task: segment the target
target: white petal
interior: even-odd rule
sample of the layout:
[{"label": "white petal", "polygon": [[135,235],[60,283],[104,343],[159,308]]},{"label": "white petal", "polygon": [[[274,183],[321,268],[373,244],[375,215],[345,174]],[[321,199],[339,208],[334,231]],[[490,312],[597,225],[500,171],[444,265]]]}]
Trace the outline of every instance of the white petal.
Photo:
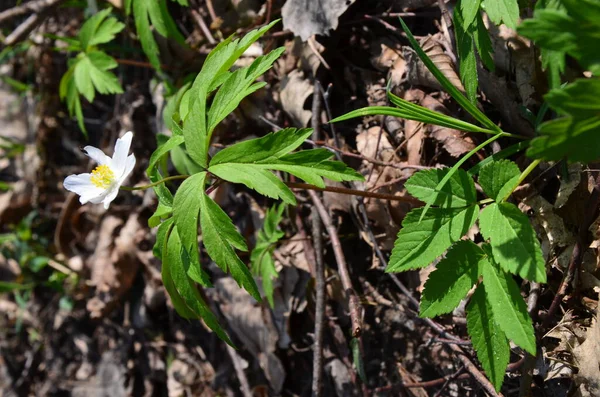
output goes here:
[{"label": "white petal", "polygon": [[114,152],[112,159],[112,168],[116,175],[121,175],[126,165],[127,158],[131,144],[132,139],[133,135],[131,131],[129,131],[116,141]]},{"label": "white petal", "polygon": [[108,193],[103,200],[104,208],[107,209],[109,208],[111,202],[115,199],[118,194],[119,190],[119,186],[113,186],[108,192]]},{"label": "white petal", "polygon": [[100,165],[111,164],[111,158],[108,156],[101,150],[95,147],[91,146],[86,146],[85,145],[84,150],[88,156],[98,163]]},{"label": "white petal", "polygon": [[123,173],[118,180],[118,185],[120,186],[126,179],[132,171],[136,163],[136,159],[134,155],[132,154],[127,157],[127,158],[125,166]]},{"label": "white petal", "polygon": [[92,174],[86,173],[82,174],[68,176],[65,180],[63,184],[66,189],[80,195],[80,202],[84,204],[94,198],[101,196],[104,190],[92,184],[90,178]]}]

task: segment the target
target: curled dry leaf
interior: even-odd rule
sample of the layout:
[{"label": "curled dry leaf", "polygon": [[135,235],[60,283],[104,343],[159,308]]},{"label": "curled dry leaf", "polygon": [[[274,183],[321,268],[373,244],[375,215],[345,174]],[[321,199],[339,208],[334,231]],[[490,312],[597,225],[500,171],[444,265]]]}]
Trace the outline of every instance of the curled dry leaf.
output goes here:
[{"label": "curled dry leaf", "polygon": [[573,350],[574,363],[578,368],[578,372],[574,379],[578,387],[578,392],[581,397],[590,397],[600,395],[600,326],[595,318],[592,325],[586,332],[586,338],[584,342]]}]

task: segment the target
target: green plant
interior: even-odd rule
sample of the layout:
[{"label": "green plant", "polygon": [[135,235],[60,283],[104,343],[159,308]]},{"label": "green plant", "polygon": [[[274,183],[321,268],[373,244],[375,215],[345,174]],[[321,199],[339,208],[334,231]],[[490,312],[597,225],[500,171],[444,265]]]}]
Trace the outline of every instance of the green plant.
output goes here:
[{"label": "green plant", "polygon": [[[331,161],[332,154],[323,148],[293,152],[312,134],[312,130],[288,128],[258,138],[237,143],[220,151],[211,158],[209,152],[211,137],[217,125],[235,109],[244,98],[264,86],[265,82],[255,82],[283,52],[283,47],[255,59],[251,65],[231,71],[231,67],[247,48],[278,21],[249,33],[241,39],[228,38],[219,44],[209,55],[194,82],[183,87],[169,104],[171,137],[163,140],[151,157],[147,171],[159,199],[158,209],[148,223],[152,226],[158,226],[155,254],[163,260],[162,276],[164,284],[178,313],[187,318],[200,318],[227,343],[231,342],[197,289],[196,283],[206,287],[211,285],[208,274],[201,268],[198,241],[198,225],[202,231],[202,242],[207,253],[223,271],[230,272],[234,279],[257,300],[262,300],[250,271],[237,255],[236,250],[247,251],[246,243],[227,215],[207,194],[223,181],[242,184],[270,198],[279,199],[288,204],[296,204],[295,196],[282,180],[272,172],[279,171],[291,174],[317,186],[324,187],[323,177],[337,181],[361,180],[362,176],[341,162]],[[178,175],[167,177],[185,179],[174,194],[164,184],[164,158],[168,153],[179,155],[181,150],[186,156],[181,165],[191,175]],[[263,283],[269,284],[272,270],[262,260],[254,266],[263,276]],[[278,234],[271,229],[259,241],[276,241]],[[268,225],[273,225],[279,216],[273,213]]]},{"label": "green plant", "polygon": [[80,130],[86,133],[80,99],[81,94],[90,102],[94,101],[96,92],[103,94],[114,94],[124,92],[116,76],[109,71],[117,67],[117,62],[110,56],[98,48],[98,45],[110,42],[123,29],[125,25],[113,17],[108,17],[112,10],[108,8],[97,13],[83,24],[77,37],[73,38],[56,37],[68,44],[67,51],[73,51],[78,52],[77,56],[69,61],[69,68],[61,79],[59,90],[60,98],[66,101],[70,116],[76,116]]},{"label": "green plant", "polygon": [[[399,272],[425,267],[439,259],[436,268],[427,281],[421,298],[420,317],[431,317],[450,312],[476,287],[467,304],[467,327],[479,360],[496,388],[500,390],[510,353],[509,339],[531,354],[536,354],[536,340],[533,326],[514,276],[541,283],[546,282],[546,271],[539,241],[527,217],[514,204],[507,201],[512,193],[542,160],[558,160],[565,157],[572,161],[589,161],[600,157],[600,146],[597,133],[600,86],[597,77],[577,79],[574,83],[550,91],[545,98],[548,105],[564,117],[542,123],[546,111],[541,108],[536,125],[541,136],[530,141],[501,130],[451,83],[437,68],[419,46],[406,25],[400,20],[411,44],[421,59],[448,92],[481,126],[459,120],[430,110],[388,93],[389,100],[397,107],[375,107],[359,109],[337,118],[334,122],[366,115],[383,114],[492,136],[462,158],[450,169],[419,171],[404,184],[410,194],[426,203],[425,207],[412,210],[404,219],[386,271]],[[523,23],[519,30],[535,40],[546,50],[546,56],[555,57],[570,54],[592,73],[597,73],[600,60],[592,44],[599,31],[600,3],[586,0],[586,7],[573,0],[565,0],[560,8],[553,1],[545,2],[549,9],[538,9],[533,19]],[[466,31],[473,41],[480,23],[479,6],[487,4],[489,17],[497,23],[508,18],[515,24],[510,12],[500,12],[494,17],[488,2],[462,0],[455,11],[455,21],[463,40]],[[484,160],[467,172],[460,169],[467,159],[490,143],[502,137],[523,140]],[[527,148],[527,154],[535,160],[523,171],[505,158]],[[477,222],[483,243],[477,244],[463,237]],[[478,200],[473,179],[476,175],[487,198]],[[516,1],[499,1],[496,5],[518,7]],[[464,26],[472,26],[470,32]]]},{"label": "green plant", "polygon": [[[157,33],[164,37],[174,39],[180,44],[184,45],[184,38],[177,29],[176,25],[168,11],[166,0],[156,0],[152,1],[144,0],[125,0],[124,7],[126,14],[129,15],[133,12],[134,20],[138,36],[144,52],[155,69],[160,70],[159,49],[153,35],[151,24]],[[188,6],[187,0],[171,0],[183,6]]]},{"label": "green plant", "polygon": [[278,274],[272,256],[277,243],[286,234],[282,231],[277,229],[278,225],[282,221],[285,208],[285,204],[281,203],[272,207],[265,214],[263,227],[256,233],[256,244],[251,254],[251,270],[254,275],[262,278],[263,291],[267,298],[271,307],[274,308],[273,291],[273,283],[272,279],[277,277]]}]

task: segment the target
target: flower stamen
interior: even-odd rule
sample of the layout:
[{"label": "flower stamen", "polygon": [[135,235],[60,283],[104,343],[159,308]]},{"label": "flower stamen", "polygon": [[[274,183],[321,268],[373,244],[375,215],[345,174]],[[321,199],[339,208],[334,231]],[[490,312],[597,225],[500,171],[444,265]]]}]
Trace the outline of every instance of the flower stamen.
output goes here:
[{"label": "flower stamen", "polygon": [[92,175],[90,179],[93,185],[99,188],[103,188],[103,189],[107,188],[111,185],[114,180],[114,174],[108,165],[99,165],[92,171]]}]

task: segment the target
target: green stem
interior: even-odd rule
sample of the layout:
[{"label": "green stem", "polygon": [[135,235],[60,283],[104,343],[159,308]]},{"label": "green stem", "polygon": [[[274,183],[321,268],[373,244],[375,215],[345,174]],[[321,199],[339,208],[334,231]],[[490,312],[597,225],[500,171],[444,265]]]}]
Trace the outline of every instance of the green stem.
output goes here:
[{"label": "green stem", "polygon": [[171,180],[184,179],[188,178],[190,176],[188,175],[177,175],[173,176],[170,176],[148,185],[139,186],[133,187],[121,186],[120,189],[129,191],[144,190],[148,189],[153,187]]},{"label": "green stem", "polygon": [[538,159],[533,161],[521,174],[518,180],[512,190],[502,198],[501,202],[505,202],[508,198],[514,191],[526,178],[540,163],[542,159]]},{"label": "green stem", "polygon": [[484,199],[477,202],[478,205],[482,205],[492,203],[494,202],[494,199],[488,198],[486,199]]}]

